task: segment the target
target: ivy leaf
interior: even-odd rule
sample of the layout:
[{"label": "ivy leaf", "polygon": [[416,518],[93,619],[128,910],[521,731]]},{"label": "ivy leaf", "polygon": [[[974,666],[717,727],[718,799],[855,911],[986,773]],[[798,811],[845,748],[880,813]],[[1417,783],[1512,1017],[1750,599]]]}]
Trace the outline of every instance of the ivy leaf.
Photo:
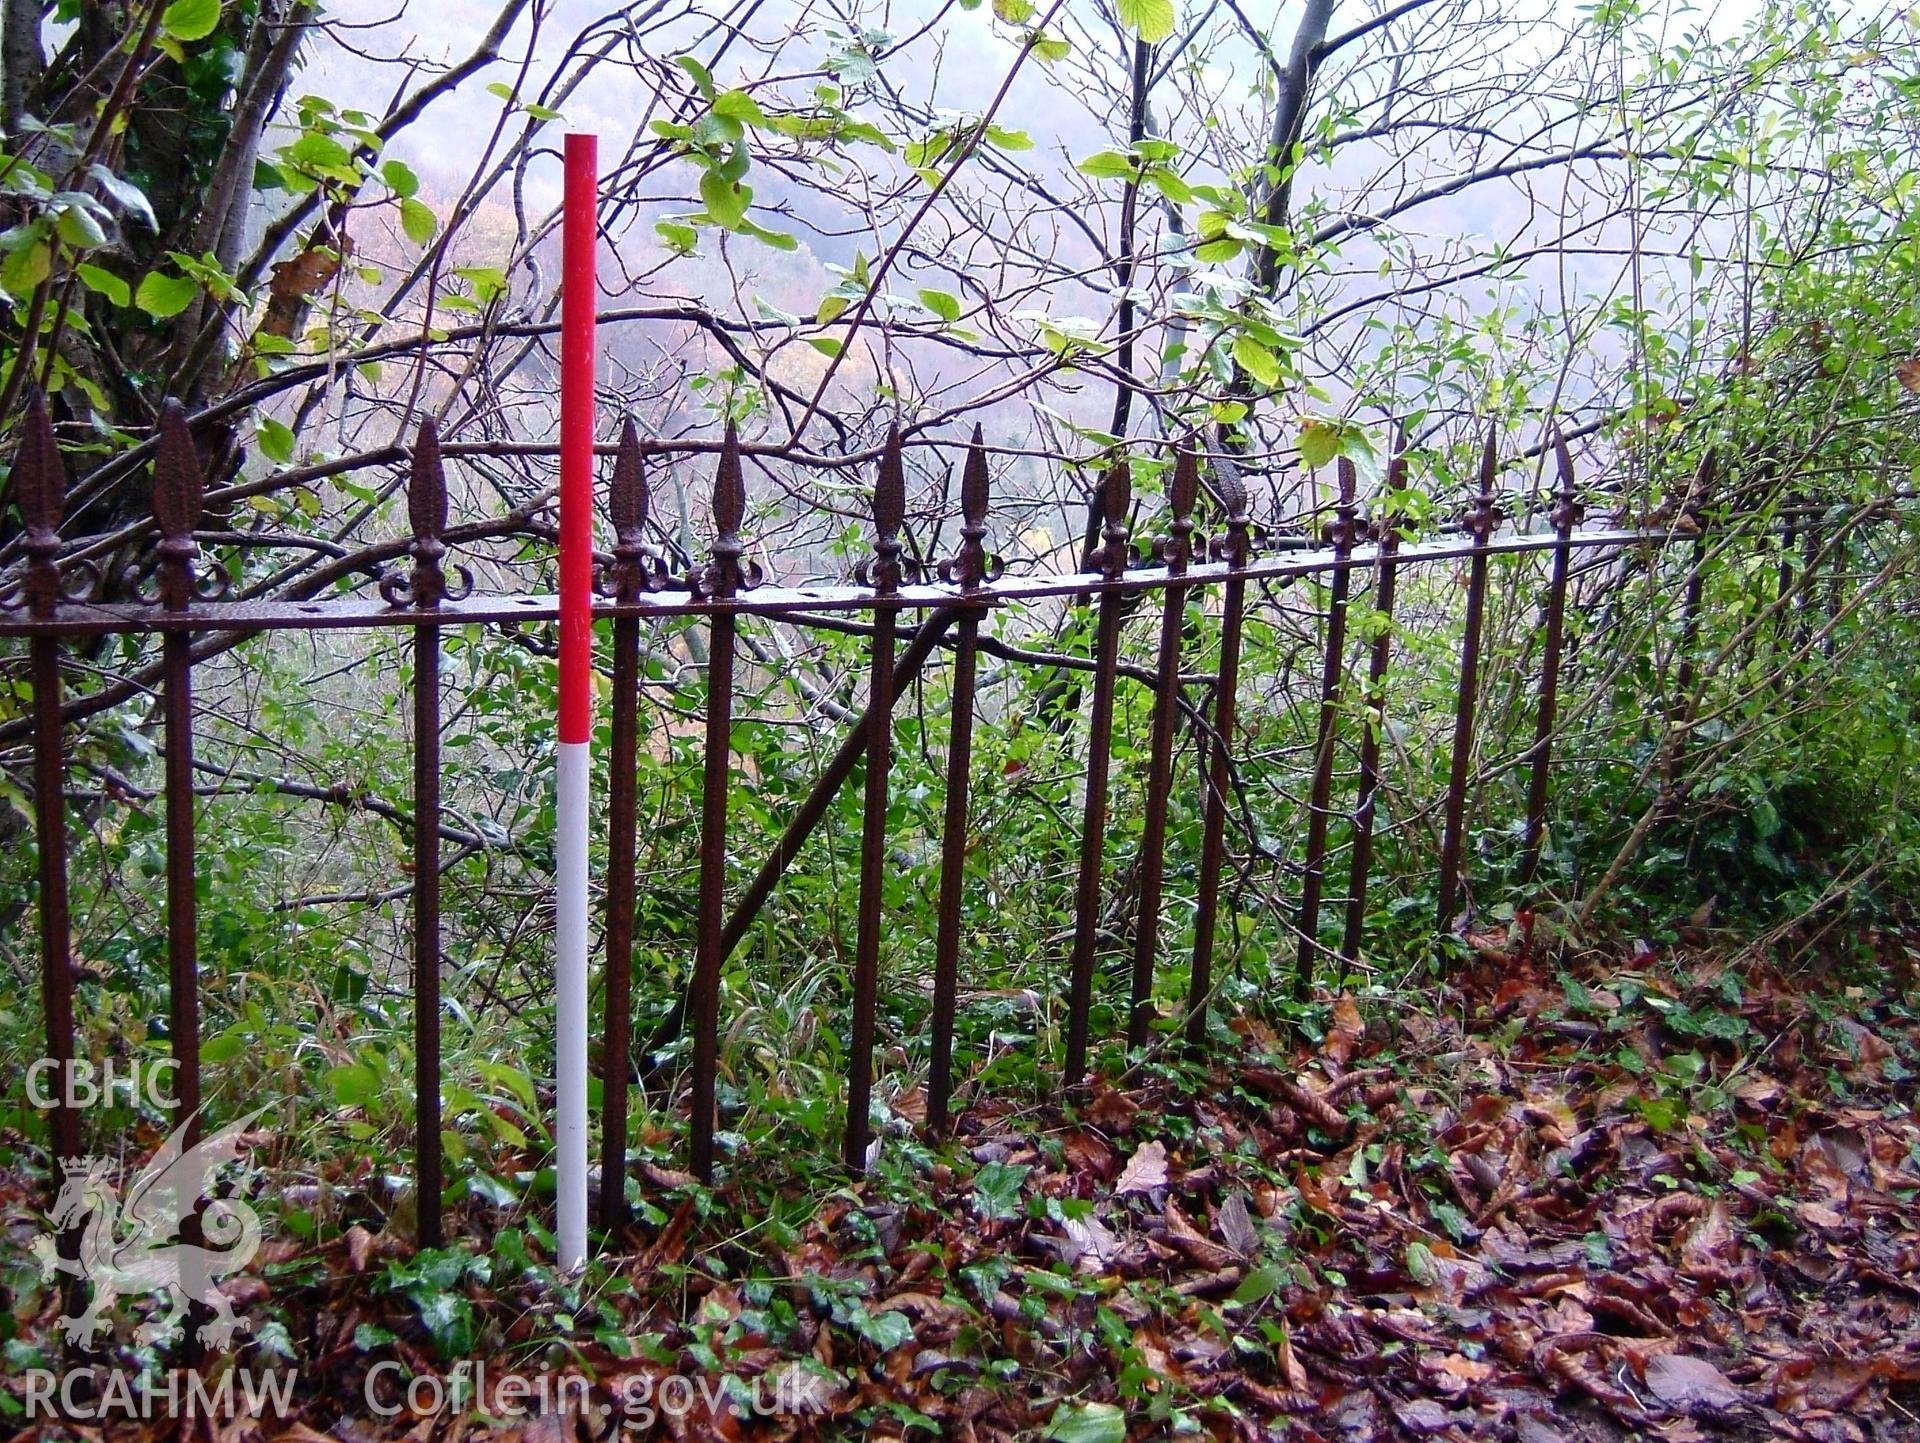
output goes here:
[{"label": "ivy leaf", "polygon": [[1176,23],[1176,14],[1172,0],[1116,0],[1116,11],[1121,22],[1140,39],[1151,44],[1165,40],[1173,33]]},{"label": "ivy leaf", "polygon": [[207,38],[219,24],[222,0],[173,0],[161,14],[161,26],[172,38],[183,43],[192,43]]},{"label": "ivy leaf", "polygon": [[1080,1405],[1063,1405],[1056,1413],[1044,1436],[1053,1443],[1126,1443],[1126,1417],[1118,1406],[1101,1403],[1088,1403]]},{"label": "ivy leaf", "polygon": [[155,319],[164,320],[178,315],[190,305],[198,293],[198,286],[190,279],[153,270],[143,278],[134,296],[135,304]]},{"label": "ivy leaf", "polygon": [[407,237],[417,245],[423,246],[430,242],[438,228],[437,218],[429,207],[417,199],[409,197],[402,201],[400,211],[402,228]]},{"label": "ivy leaf", "polygon": [[1015,1165],[993,1162],[983,1166],[975,1176],[972,1201],[973,1211],[983,1220],[1017,1218],[1022,1186],[1031,1169],[1026,1165]]}]

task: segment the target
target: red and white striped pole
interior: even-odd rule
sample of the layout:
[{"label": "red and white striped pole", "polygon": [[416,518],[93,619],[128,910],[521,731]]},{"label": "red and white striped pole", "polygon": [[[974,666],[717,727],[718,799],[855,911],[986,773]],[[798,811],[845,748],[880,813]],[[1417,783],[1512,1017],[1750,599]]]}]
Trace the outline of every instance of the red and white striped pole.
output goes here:
[{"label": "red and white striped pole", "polygon": [[556,1094],[557,1264],[568,1271],[585,1262],[587,1188],[588,866],[592,624],[591,603],[597,287],[597,136],[571,133],[565,137],[560,435],[559,692],[556,785]]}]

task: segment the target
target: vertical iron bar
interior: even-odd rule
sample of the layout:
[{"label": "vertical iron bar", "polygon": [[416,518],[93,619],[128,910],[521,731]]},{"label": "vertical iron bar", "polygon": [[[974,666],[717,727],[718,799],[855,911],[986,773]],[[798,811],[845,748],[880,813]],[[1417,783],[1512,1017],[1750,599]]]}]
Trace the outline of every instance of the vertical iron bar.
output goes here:
[{"label": "vertical iron bar", "polygon": [[[1109,588],[1100,593],[1096,626],[1096,672],[1091,706],[1080,862],[1076,892],[1075,929],[1070,964],[1068,1027],[1063,1079],[1065,1087],[1076,1088],[1085,1078],[1090,1031],[1093,979],[1101,894],[1113,710],[1123,598],[1117,589]],[[1124,573],[1130,553],[1126,522],[1131,490],[1127,462],[1117,458],[1103,479],[1101,494],[1105,519],[1099,564],[1105,578],[1117,581]]]},{"label": "vertical iron bar", "polygon": [[[441,649],[438,624],[422,623],[411,628],[414,660],[413,990],[417,1241],[421,1247],[437,1247],[442,1242],[443,1155],[441,1132],[441,743]],[[444,568],[447,491],[437,426],[430,418],[421,424],[412,454],[408,486],[411,570],[385,579],[380,587],[388,602],[418,611],[435,611],[449,593]]]},{"label": "vertical iron bar", "polygon": [[[1342,959],[1349,963],[1358,960],[1365,919],[1380,779],[1380,759],[1392,641],[1393,614],[1398,568],[1395,557],[1400,537],[1389,517],[1382,516],[1372,523],[1378,538],[1377,571],[1373,609],[1378,614],[1380,630],[1372,642],[1367,688],[1368,714],[1361,746],[1345,926],[1341,950]],[[1389,490],[1403,489],[1405,458],[1396,456],[1390,470]]]},{"label": "vertical iron bar", "polygon": [[1206,1041],[1206,1012],[1212,990],[1212,964],[1221,877],[1224,865],[1225,827],[1231,781],[1231,750],[1236,708],[1239,661],[1246,586],[1244,571],[1250,557],[1248,495],[1233,463],[1225,461],[1216,469],[1216,488],[1227,510],[1226,533],[1216,555],[1230,566],[1223,590],[1223,615],[1206,788],[1203,794],[1203,835],[1185,1037],[1195,1049]]},{"label": "vertical iron bar", "polygon": [[[938,911],[926,1129],[934,1137],[947,1130],[952,1087],[952,1053],[969,813],[970,771],[974,717],[979,611],[970,609],[960,616],[952,691]],[[969,594],[980,590],[989,569],[985,546],[989,476],[980,427],[976,426],[963,473],[961,543],[956,556],[942,567],[943,580]]]},{"label": "vertical iron bar", "polygon": [[1557,720],[1557,701],[1564,640],[1564,623],[1571,554],[1570,536],[1578,517],[1575,475],[1571,456],[1562,436],[1555,434],[1554,443],[1560,491],[1550,517],[1556,534],[1545,607],[1543,651],[1534,743],[1528,757],[1530,768],[1528,798],[1520,871],[1521,880],[1530,882],[1536,874],[1543,844],[1553,735]]},{"label": "vertical iron bar", "polygon": [[[602,1076],[602,1173],[598,1212],[600,1226],[611,1233],[624,1223],[627,1164],[627,1105],[631,1063],[632,951],[636,902],[639,619],[624,615],[614,620],[604,1021]],[[649,581],[643,536],[649,501],[637,431],[630,416],[623,427],[608,500],[616,538],[611,577],[612,596],[621,603],[635,602]]]},{"label": "vertical iron bar", "polygon": [[716,537],[710,563],[696,579],[698,592],[713,602],[709,647],[706,746],[704,767],[698,927],[690,1012],[693,1035],[690,1131],[691,1167],[701,1182],[711,1182],[713,1172],[717,1071],[719,990],[724,959],[723,942],[728,788],[731,768],[731,724],[736,618],[731,603],[743,580],[741,528],[744,522],[745,494],[736,430],[729,424],[716,475],[713,503]]},{"label": "vertical iron bar", "polygon": [[[50,1121],[52,1175],[57,1181],[62,1161],[80,1156],[80,1116],[71,1102],[75,1045],[62,719],[62,682],[59,641],[49,635],[34,637],[29,646],[35,721],[35,822],[43,1010],[48,1058],[54,1062],[58,1087]],[[31,614],[38,619],[51,619],[63,595],[57,559],[66,485],[65,470],[43,394],[37,387],[28,390],[12,477],[13,489],[25,530],[26,572],[22,589]],[[79,1231],[68,1228],[59,1241],[63,1258],[78,1258]]]},{"label": "vertical iron bar", "polygon": [[1338,462],[1339,497],[1332,532],[1334,568],[1330,583],[1328,621],[1309,806],[1309,822],[1298,924],[1299,942],[1294,987],[1296,999],[1305,1001],[1309,997],[1319,951],[1318,928],[1323,885],[1340,690],[1344,669],[1346,624],[1351,573],[1348,562],[1354,538],[1356,474],[1352,461],[1343,457]]},{"label": "vertical iron bar", "polygon": [[1461,862],[1477,693],[1479,660],[1488,570],[1488,542],[1495,520],[1492,495],[1496,462],[1496,438],[1490,431],[1483,450],[1478,493],[1465,525],[1472,537],[1467,605],[1462,645],[1458,697],[1440,866],[1438,927],[1443,933],[1451,927],[1462,891]]},{"label": "vertical iron bar", "polygon": [[[1172,764],[1180,695],[1180,650],[1188,586],[1170,581],[1163,590],[1150,758],[1142,839],[1127,1041],[1130,1052],[1145,1047],[1149,1039],[1154,958],[1157,950],[1163,889],[1168,808],[1172,784]],[[1176,460],[1170,499],[1172,511],[1170,534],[1156,548],[1170,578],[1185,575],[1192,556],[1192,510],[1198,495],[1198,459],[1192,448],[1182,446]]]},{"label": "vertical iron bar", "polygon": [[[183,1121],[182,1146],[191,1147],[200,1136],[200,1071],[196,875],[191,632],[176,624],[163,633],[163,700],[167,929],[169,965],[169,1033],[176,1068],[175,1095]],[[170,399],[163,405],[154,475],[154,508],[162,538],[157,549],[157,581],[161,606],[166,612],[184,613],[197,594],[195,527],[201,516],[203,484],[199,458],[179,401]]]},{"label": "vertical iron bar", "polygon": [[417,1203],[419,1243],[423,1248],[441,1245],[442,1156],[440,1090],[441,1027],[440,970],[440,645],[437,627],[422,625],[414,628],[414,879],[414,985]]},{"label": "vertical iron bar", "polygon": [[875,1041],[880,941],[886,861],[887,816],[892,745],[892,702],[896,609],[889,603],[900,587],[902,546],[898,533],[904,519],[905,487],[900,435],[896,427],[891,431],[879,467],[874,494],[875,552],[864,578],[875,590],[874,629],[870,649],[870,675],[860,881],[857,915],[853,1010],[844,1163],[854,1174],[864,1173],[869,1140],[873,1045]]}]

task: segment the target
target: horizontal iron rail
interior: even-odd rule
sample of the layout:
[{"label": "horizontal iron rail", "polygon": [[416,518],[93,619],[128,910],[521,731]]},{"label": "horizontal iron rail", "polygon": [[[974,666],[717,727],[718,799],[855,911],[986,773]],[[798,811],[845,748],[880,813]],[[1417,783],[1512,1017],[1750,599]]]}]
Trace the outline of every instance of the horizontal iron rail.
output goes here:
[{"label": "horizontal iron rail", "polygon": [[[801,611],[850,611],[930,609],[1025,602],[1092,593],[1154,591],[1168,586],[1203,587],[1237,575],[1248,581],[1295,579],[1340,570],[1371,569],[1376,563],[1378,544],[1368,543],[1341,556],[1331,548],[1302,549],[1255,559],[1239,569],[1211,561],[1175,575],[1162,566],[1140,567],[1111,578],[1096,572],[1004,577],[971,594],[946,585],[905,585],[888,597],[858,585],[766,586],[733,598],[701,597],[685,591],[650,594],[627,602],[595,600],[594,618],[788,614]],[[503,593],[444,599],[431,609],[392,605],[368,596],[298,601],[200,601],[178,611],[134,603],[63,603],[45,617],[0,614],[0,636],[90,635],[180,631],[284,631],[549,622],[560,616],[556,595]],[[1608,529],[1574,533],[1567,541],[1574,549],[1677,544],[1695,539],[1691,530]],[[1475,548],[1471,538],[1450,537],[1403,545],[1395,555],[1399,567],[1471,557]],[[1487,555],[1521,554],[1552,550],[1560,539],[1550,532],[1493,537],[1486,545]]]}]

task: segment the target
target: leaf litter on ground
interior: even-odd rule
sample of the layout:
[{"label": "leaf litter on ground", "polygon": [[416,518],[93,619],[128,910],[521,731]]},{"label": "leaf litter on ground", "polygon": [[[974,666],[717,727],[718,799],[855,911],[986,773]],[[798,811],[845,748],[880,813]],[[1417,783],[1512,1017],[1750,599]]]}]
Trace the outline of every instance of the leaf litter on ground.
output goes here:
[{"label": "leaf litter on ground", "polygon": [[[820,1188],[804,1226],[757,1229],[763,1197],[737,1182],[709,1195],[666,1168],[647,1171],[647,1211],[577,1292],[542,1266],[532,1226],[522,1267],[459,1252],[424,1286],[404,1237],[364,1219],[309,1247],[274,1245],[230,1289],[276,1323],[303,1369],[295,1417],[230,1423],[218,1443],[602,1439],[612,1437],[1067,1439],[1515,1440],[1519,1443],[1789,1439],[1844,1443],[1920,1438],[1920,1128],[1911,1112],[1920,1023],[1898,983],[1825,995],[1762,968],[1646,956],[1574,972],[1488,945],[1443,1014],[1395,1006],[1393,1026],[1368,1029],[1356,998],[1334,1000],[1323,1042],[1298,1046],[1245,1019],[1234,1061],[1206,1074],[1168,1070],[1127,1086],[1100,1081],[1071,1109],[975,1099],[945,1148],[917,1153],[916,1181]],[[488,1422],[491,1399],[435,1414],[374,1416],[359,1402],[372,1364],[393,1359],[410,1375],[452,1376],[452,1346],[494,1357],[496,1375],[552,1369],[584,1378],[593,1406],[534,1420]],[[679,1415],[630,1408],[632,1383],[693,1374],[736,1381]],[[52,1337],[57,1293],[15,1294],[13,1352]],[[158,1437],[150,1424],[43,1425],[22,1436]],[[795,1407],[771,1418],[728,1403],[759,1383]],[[7,1180],[9,1222],[33,1207],[31,1183]]]}]

